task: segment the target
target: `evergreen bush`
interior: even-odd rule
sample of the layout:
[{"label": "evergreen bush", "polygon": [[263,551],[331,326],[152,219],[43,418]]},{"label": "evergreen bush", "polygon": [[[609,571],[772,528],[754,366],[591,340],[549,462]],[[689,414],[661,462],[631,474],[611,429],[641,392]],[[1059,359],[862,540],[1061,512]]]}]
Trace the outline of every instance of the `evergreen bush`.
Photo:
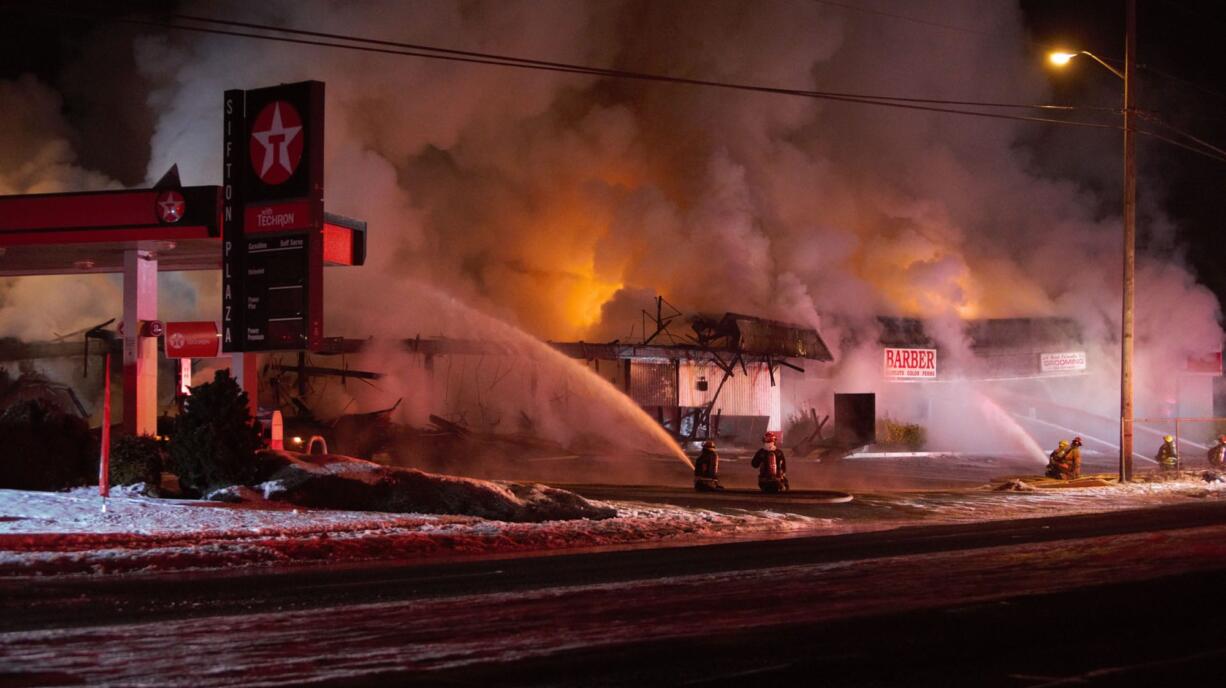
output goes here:
[{"label": "evergreen bush", "polygon": [[154,491],[160,486],[165,454],[165,442],[148,435],[135,436],[122,435],[112,442],[110,461],[110,481],[112,485],[129,485],[143,483]]},{"label": "evergreen bush", "polygon": [[248,396],[225,370],[216,372],[213,381],[192,388],[183,411],[176,418],[169,448],[170,462],[183,487],[199,494],[235,484],[249,484],[256,477],[257,467],[255,455],[262,445],[261,431],[248,410]]}]

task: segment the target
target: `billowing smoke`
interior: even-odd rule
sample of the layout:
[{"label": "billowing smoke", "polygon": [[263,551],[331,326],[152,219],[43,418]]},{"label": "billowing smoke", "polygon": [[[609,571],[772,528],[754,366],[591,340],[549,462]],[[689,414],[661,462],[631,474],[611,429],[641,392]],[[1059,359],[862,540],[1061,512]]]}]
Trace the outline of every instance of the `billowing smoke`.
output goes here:
[{"label": "billowing smoke", "polygon": [[[882,392],[874,315],[919,316],[954,359],[969,355],[960,324],[963,318],[1067,315],[1082,325],[1094,375],[1062,401],[1109,415],[1117,394],[1121,225],[1114,198],[1101,198],[1080,180],[1045,171],[1029,146],[1042,138],[1036,125],[707,88],[349,52],[223,37],[173,33],[141,37],[134,46],[156,122],[147,174],[151,181],[176,162],[187,184],[219,183],[221,91],[308,79],[324,80],[328,90],[327,202],[330,209],[370,221],[372,251],[366,268],[329,272],[329,334],[404,336],[450,334],[447,315],[412,305],[412,283],[427,283],[541,338],[603,340],[626,336],[657,293],[684,310],[738,311],[817,326],[835,353],[831,388]],[[218,16],[333,32],[703,79],[958,100],[1046,102],[1047,85],[1025,40],[1020,11],[1004,3],[944,0],[908,4],[908,12],[985,32],[948,34],[804,0],[769,2],[564,2],[229,3],[208,6]],[[1161,252],[1138,257],[1138,399],[1142,413],[1159,413],[1175,385],[1170,375],[1188,356],[1220,348],[1218,301],[1194,280],[1170,240],[1175,227],[1151,206],[1142,217]],[[0,147],[0,191],[103,187],[106,178],[74,168],[65,133],[55,117],[17,113],[23,145]],[[0,286],[0,328],[13,333],[11,313],[42,300]],[[1061,140],[1082,141],[1088,154],[1114,150],[1118,132],[1087,130]],[[1,88],[30,90],[52,116],[58,104],[46,87],[23,80]],[[1119,162],[1109,154],[1096,174],[1117,179]]]}]

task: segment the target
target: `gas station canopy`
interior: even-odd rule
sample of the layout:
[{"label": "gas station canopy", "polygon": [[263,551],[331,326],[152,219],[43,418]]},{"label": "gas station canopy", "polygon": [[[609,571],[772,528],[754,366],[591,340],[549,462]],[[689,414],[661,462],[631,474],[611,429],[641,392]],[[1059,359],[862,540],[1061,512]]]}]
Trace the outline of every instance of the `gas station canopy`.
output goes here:
[{"label": "gas station canopy", "polygon": [[161,271],[216,269],[220,266],[220,232],[221,186],[175,188],[11,196],[0,196],[0,276],[123,272],[125,251],[141,249],[158,255],[158,267]]},{"label": "gas station canopy", "polygon": [[327,265],[362,265],[366,254],[366,223],[324,212],[323,155],[324,84],[315,80],[246,91],[226,90],[223,103],[223,186],[181,186],[176,165],[151,189],[0,196],[0,276],[123,273],[123,331],[124,429],[131,434],[157,434],[157,339],[148,325],[158,321],[158,271],[221,270],[221,349],[232,356],[231,374],[248,394],[254,416],[258,390],[256,351],[306,350],[323,345],[323,267]]},{"label": "gas station canopy", "polygon": [[[123,272],[125,251],[138,250],[156,255],[158,271],[216,270],[221,267],[222,186],[198,186],[177,188],[0,196],[0,276],[16,276]],[[365,259],[365,223],[326,213],[324,220],[324,262],[330,265],[360,265]]]}]

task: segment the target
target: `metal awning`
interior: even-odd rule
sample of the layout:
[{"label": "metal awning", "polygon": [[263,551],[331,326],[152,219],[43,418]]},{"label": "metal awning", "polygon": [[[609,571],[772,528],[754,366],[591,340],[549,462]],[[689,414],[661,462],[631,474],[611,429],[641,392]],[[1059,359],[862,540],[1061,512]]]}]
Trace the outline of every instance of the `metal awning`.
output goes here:
[{"label": "metal awning", "polygon": [[[159,272],[221,269],[222,186],[203,186],[73,193],[0,196],[0,276],[25,276],[123,272],[125,251],[138,250],[155,256]],[[323,230],[326,265],[361,265],[365,258],[366,223],[326,212]]]},{"label": "metal awning", "polygon": [[216,269],[220,267],[221,186],[200,186],[192,187],[0,196],[0,275],[8,276],[122,272],[124,251],[139,250],[156,254],[160,271]]}]

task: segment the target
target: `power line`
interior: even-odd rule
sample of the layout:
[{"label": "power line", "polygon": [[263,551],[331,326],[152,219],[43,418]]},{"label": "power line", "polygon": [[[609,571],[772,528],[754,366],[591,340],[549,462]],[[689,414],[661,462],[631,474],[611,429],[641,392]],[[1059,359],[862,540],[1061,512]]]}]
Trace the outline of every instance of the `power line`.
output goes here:
[{"label": "power line", "polygon": [[[1138,113],[1141,117],[1193,142],[1189,144],[1150,130],[1138,130],[1139,133],[1220,162],[1226,162],[1226,150],[1217,146],[1162,120],[1152,113]],[[811,0],[815,3],[887,18],[901,20],[925,26],[960,32],[985,36],[1000,35],[985,31],[932,21],[832,0]],[[1149,65],[1142,64],[1137,66],[1156,75],[1219,98],[1226,99],[1226,95],[1187,79],[1182,78]],[[1226,22],[1221,18],[1192,10],[1177,3],[1168,3],[1187,13],[1203,17],[1226,26]],[[1122,65],[1123,61],[1117,58],[1100,58],[1106,61]],[[1034,41],[1026,41],[1033,45],[1043,45]]]},{"label": "power line", "polygon": [[[1138,129],[1137,133],[1148,136],[1174,146],[1178,147],[1214,160],[1220,162],[1226,163],[1226,155],[1219,155],[1203,148],[1191,145],[1149,130]],[[1219,150],[1211,146],[1211,150]]]},{"label": "power line", "polygon": [[[507,55],[454,49],[427,45],[349,35],[280,27],[191,15],[175,14],[172,18],[196,22],[337,40],[462,56],[569,70],[579,70],[596,75],[631,78],[640,78],[647,75],[641,73],[582,65],[525,58]],[[805,94],[926,104],[983,107],[1072,111],[1079,110],[1090,110],[1118,112],[1118,109],[1094,107],[1042,104],[1025,104],[883,96],[839,92],[805,91],[785,89],[796,94]],[[715,81],[705,85],[716,85]]]},{"label": "power line", "polygon": [[[1019,121],[1099,128],[1121,129],[1119,125],[1074,120],[984,112],[937,106],[942,105],[960,105],[962,101],[948,101],[803,90],[672,76],[658,74],[576,66],[547,66],[520,62],[423,52],[419,50],[403,50],[284,37],[128,19],[118,19],[114,21],[219,35],[266,40],[296,44],[478,64],[626,79],[711,87],[734,90],[881,106],[887,107]],[[966,103],[967,107],[1018,107],[1065,110],[1089,109],[1073,106],[1025,106],[1004,104]]]},{"label": "power line", "polygon": [[[1119,129],[1120,125],[1077,120],[983,112],[945,106],[1033,108],[1048,110],[1092,110],[1085,107],[1030,105],[925,99],[793,89],[592,67],[563,63],[554,63],[517,57],[408,44],[339,35],[337,39],[359,43],[374,42],[374,45],[337,43],[332,40],[318,40],[187,25],[128,17],[104,17],[46,10],[34,10],[39,13],[90,21],[112,22],[200,33],[279,42],[283,43],[486,65],[698,86],[864,104],[886,107],[1037,123],[1109,129]],[[255,24],[247,24],[259,31],[308,35],[321,33]],[[232,24],[226,20],[196,18],[191,21],[207,21],[221,25]],[[1112,112],[1111,108],[1092,108],[1097,111]],[[387,44],[412,47],[381,47]]]},{"label": "power line", "polygon": [[1137,67],[1161,77],[1178,83],[1190,89],[1209,95],[1213,96],[1219,99],[1226,100],[1226,95],[1216,90],[1210,88],[1191,80],[1180,77],[1147,64],[1138,64]]},{"label": "power line", "polygon": [[[87,15],[50,10],[35,10],[34,14],[48,14],[80,20],[120,23],[174,30],[302,45],[493,66],[708,87],[931,112],[1036,123],[1107,129],[1123,129],[1117,124],[967,110],[948,106],[1011,108],[1070,111],[1088,110],[1119,113],[1118,109],[1055,105],[1032,105],[916,98],[794,89],[612,69],[361,37],[188,15],[170,15],[176,20],[244,28],[287,35],[270,35],[126,17]],[[1148,130],[1137,130],[1142,134],[1221,162],[1226,162],[1226,151],[1175,127],[1150,114],[1146,118],[1190,140],[1191,144]],[[854,6],[825,0],[814,1],[849,8]],[[330,40],[316,40],[292,36],[308,36]]]},{"label": "power line", "polygon": [[[485,65],[711,87],[932,112],[1037,123],[1121,130],[1121,125],[1098,122],[1005,114],[953,108],[948,106],[1027,108],[1069,111],[1091,109],[1102,112],[1120,112],[1112,108],[1085,108],[1073,106],[1027,105],[913,98],[792,89],[619,70],[414,44],[241,22],[188,15],[172,15],[177,19],[195,22],[255,29],[260,31],[292,34],[285,37],[122,17],[99,17],[72,14],[72,18],[124,23],[175,30],[303,45]],[[1226,162],[1226,151],[1173,126],[1149,114],[1148,119],[1190,140],[1191,144],[1148,130],[1138,130],[1142,134],[1221,162]],[[294,35],[314,36],[333,40],[314,40],[290,37]],[[359,45],[337,43],[336,40],[348,41]]]},{"label": "power line", "polygon": [[1142,113],[1137,114],[1145,120],[1151,122],[1193,142],[1199,149],[1189,144],[1183,144],[1157,134],[1151,131],[1139,130],[1140,132],[1167,142],[1222,161],[1226,161],[1226,149],[1221,148],[1161,119],[1151,113]]}]

